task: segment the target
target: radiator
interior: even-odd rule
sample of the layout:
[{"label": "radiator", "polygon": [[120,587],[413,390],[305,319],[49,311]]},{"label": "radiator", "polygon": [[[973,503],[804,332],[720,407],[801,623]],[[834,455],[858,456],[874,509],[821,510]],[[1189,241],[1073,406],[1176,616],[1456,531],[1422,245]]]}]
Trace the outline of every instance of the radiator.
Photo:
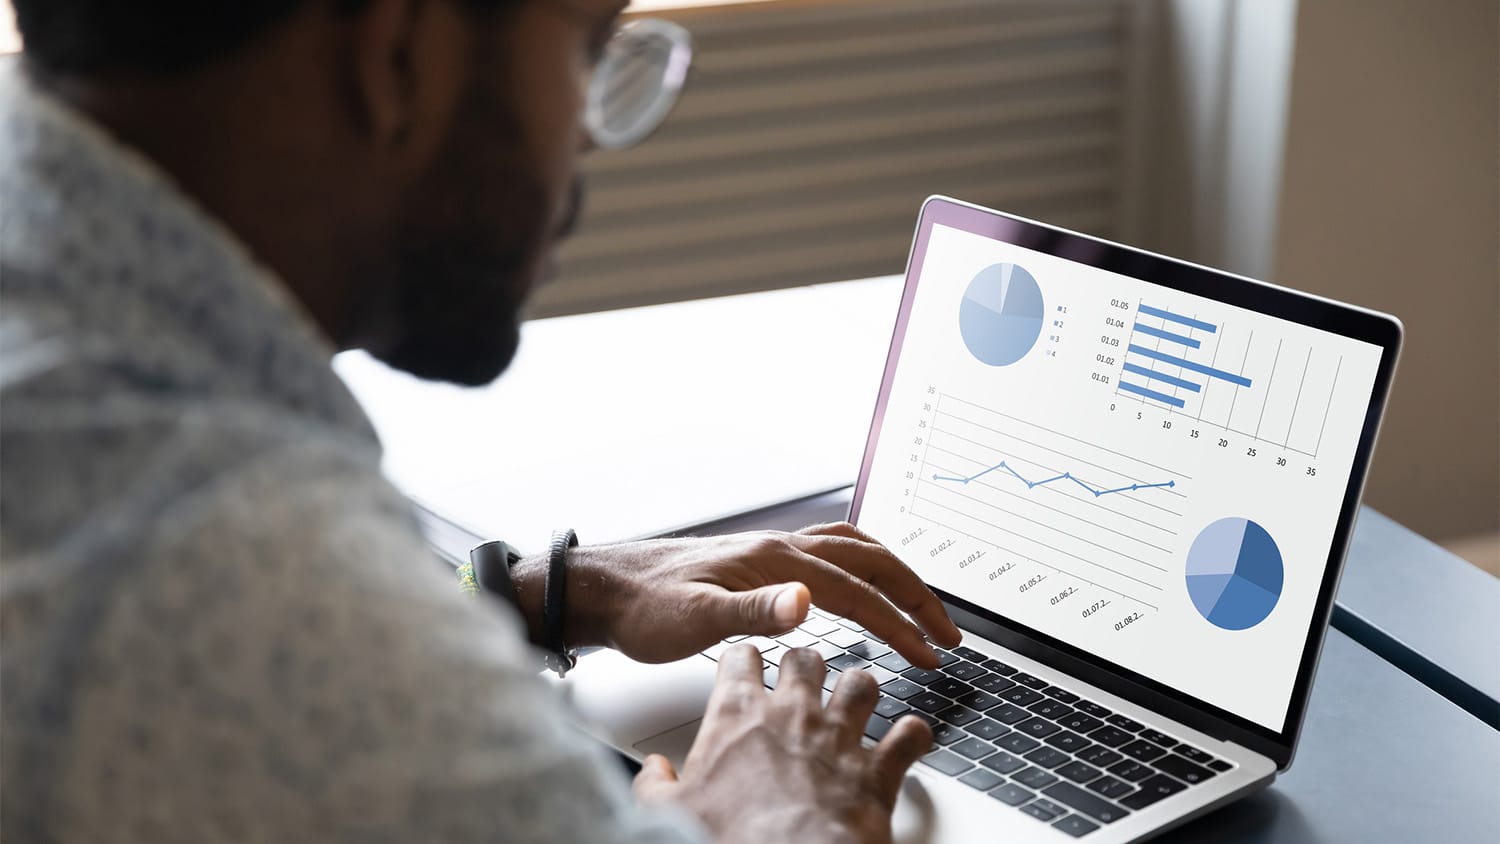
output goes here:
[{"label": "radiator", "polygon": [[789,0],[668,12],[693,32],[697,49],[694,74],[675,112],[655,137],[632,151],[594,153],[584,165],[590,191],[579,232],[562,251],[560,280],[539,292],[532,315],[553,315],[901,272],[920,201],[940,192],[1101,236],[1120,236],[1131,223],[1135,120],[1126,103],[1139,100],[1142,0],[876,0],[820,2]]}]

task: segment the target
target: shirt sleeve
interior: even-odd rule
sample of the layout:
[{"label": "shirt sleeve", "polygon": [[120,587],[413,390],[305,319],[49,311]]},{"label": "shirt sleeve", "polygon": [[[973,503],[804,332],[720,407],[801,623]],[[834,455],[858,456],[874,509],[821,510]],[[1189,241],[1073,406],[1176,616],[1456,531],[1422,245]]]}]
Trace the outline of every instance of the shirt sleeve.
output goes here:
[{"label": "shirt sleeve", "polygon": [[317,449],[281,449],[220,477],[164,514],[134,577],[121,578],[96,640],[76,705],[67,780],[69,840],[472,842],[686,842],[703,840],[702,830],[687,816],[644,809],[633,803],[621,765],[569,723],[562,695],[537,675],[541,664],[522,636],[519,617],[500,601],[463,595],[452,572],[426,549],[403,498],[364,465]]}]

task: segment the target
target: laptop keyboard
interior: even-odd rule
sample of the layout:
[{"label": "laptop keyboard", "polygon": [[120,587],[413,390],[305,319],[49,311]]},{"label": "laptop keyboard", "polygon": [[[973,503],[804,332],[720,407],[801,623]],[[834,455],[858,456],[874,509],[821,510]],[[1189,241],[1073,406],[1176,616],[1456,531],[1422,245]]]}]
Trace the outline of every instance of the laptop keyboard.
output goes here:
[{"label": "laptop keyboard", "polygon": [[831,692],[840,672],[859,668],[875,676],[882,693],[864,732],[877,741],[904,715],[916,715],[933,727],[934,747],[921,763],[1065,833],[1080,837],[1232,769],[1233,764],[1078,695],[969,648],[936,649],[942,665],[935,671],[915,667],[854,621],[833,616],[814,607],[803,625],[779,637],[736,637],[703,652],[714,660],[733,643],[747,641],[758,648],[766,664],[766,685],[774,689],[781,657],[791,648],[808,647],[820,653],[829,667],[823,688]]}]

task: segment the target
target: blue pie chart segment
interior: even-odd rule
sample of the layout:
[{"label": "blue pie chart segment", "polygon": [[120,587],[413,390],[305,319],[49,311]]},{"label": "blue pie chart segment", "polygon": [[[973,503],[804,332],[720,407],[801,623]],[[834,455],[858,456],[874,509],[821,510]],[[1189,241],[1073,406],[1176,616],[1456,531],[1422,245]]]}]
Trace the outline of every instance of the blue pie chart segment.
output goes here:
[{"label": "blue pie chart segment", "polygon": [[1044,320],[1044,305],[1041,291],[1034,277],[1025,269],[1015,264],[1002,263],[988,267],[977,274],[968,286],[960,306],[959,319],[960,333],[967,348],[976,359],[991,366],[1006,366],[1021,360],[1034,346],[1042,331]]},{"label": "blue pie chart segment", "polygon": [[1259,624],[1273,611],[1280,598],[1284,576],[1282,555],[1271,535],[1259,523],[1243,518],[1225,518],[1212,523],[1200,533],[1191,546],[1186,563],[1186,585],[1194,606],[1207,621],[1225,630],[1244,630]]}]

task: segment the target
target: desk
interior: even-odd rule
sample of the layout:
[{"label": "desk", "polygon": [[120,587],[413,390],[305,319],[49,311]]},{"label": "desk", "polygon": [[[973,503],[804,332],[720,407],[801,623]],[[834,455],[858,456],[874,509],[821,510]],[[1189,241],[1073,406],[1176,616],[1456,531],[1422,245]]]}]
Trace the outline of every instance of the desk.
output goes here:
[{"label": "desk", "polygon": [[[798,525],[844,517],[848,493],[830,490],[849,483],[855,475],[899,294],[899,279],[885,278],[534,322],[525,326],[523,348],[512,372],[491,388],[469,391],[414,382],[357,355],[343,356],[336,365],[371,414],[386,446],[392,478],[442,518],[428,518],[437,542],[461,557],[477,534],[504,535],[536,548],[553,525],[575,524],[588,542],[616,540],[709,520],[715,515],[802,495],[800,503],[713,522],[699,531]],[[1293,770],[1271,790],[1184,827],[1169,840],[1289,841],[1484,840],[1500,827],[1500,735],[1417,680],[1416,661],[1396,666],[1339,631],[1332,631],[1311,702],[1301,751]],[[1406,644],[1400,658],[1421,657],[1483,689],[1493,689],[1484,657],[1500,636],[1484,591],[1497,589],[1492,577],[1455,568],[1433,546],[1371,510],[1361,515],[1340,601],[1348,612]],[[574,412],[551,417],[531,411],[571,400]],[[578,348],[579,335],[602,343],[608,354]],[[1441,569],[1445,586],[1432,590],[1424,574]],[[1450,588],[1472,593],[1444,600]]]}]

